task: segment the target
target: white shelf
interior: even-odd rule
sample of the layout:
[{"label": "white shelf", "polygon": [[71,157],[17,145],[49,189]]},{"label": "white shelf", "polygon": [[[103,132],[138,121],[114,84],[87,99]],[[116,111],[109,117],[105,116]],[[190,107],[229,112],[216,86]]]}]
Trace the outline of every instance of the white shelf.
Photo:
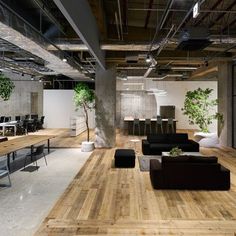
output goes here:
[{"label": "white shelf", "polygon": [[82,117],[72,117],[70,120],[70,136],[76,136],[80,134],[86,130],[86,126],[85,117],[81,116]]}]

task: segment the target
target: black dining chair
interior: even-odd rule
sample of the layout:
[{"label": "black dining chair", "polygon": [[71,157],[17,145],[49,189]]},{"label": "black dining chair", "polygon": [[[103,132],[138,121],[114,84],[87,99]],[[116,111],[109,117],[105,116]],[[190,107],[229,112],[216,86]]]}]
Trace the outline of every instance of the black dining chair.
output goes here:
[{"label": "black dining chair", "polygon": [[31,119],[38,119],[38,114],[32,114],[31,117]]},{"label": "black dining chair", "polygon": [[0,158],[0,177],[4,177],[6,176],[8,177],[9,185],[6,185],[10,187],[11,187],[12,183],[11,185],[10,173],[8,168],[7,159],[5,156],[4,158]]},{"label": "black dining chair", "polygon": [[3,123],[5,119],[5,116],[1,116],[0,119],[0,123]]},{"label": "black dining chair", "polygon": [[43,129],[43,127],[45,116],[41,116],[40,120],[38,122],[37,127],[38,131],[39,129]]},{"label": "black dining chair", "polygon": [[18,121],[22,120],[21,119],[21,116],[15,116],[15,120]]},{"label": "black dining chair", "polygon": [[159,116],[157,116],[156,127],[156,133],[159,133],[159,129],[160,131],[163,135],[163,125],[162,118]]},{"label": "black dining chair", "polygon": [[46,164],[47,166],[47,161],[46,156],[44,152],[45,144],[42,145],[38,146],[37,146],[35,151],[33,151],[33,152],[26,155],[25,158],[24,164],[24,168],[25,170],[26,160],[27,162],[27,157],[31,157],[34,161],[36,165],[36,167],[38,167],[37,163],[37,159],[43,156]]},{"label": "black dining chair", "polygon": [[140,122],[138,118],[134,118],[133,125],[133,135],[135,135],[135,131],[137,127],[138,128],[138,132],[140,136]]},{"label": "black dining chair", "polygon": [[[144,135],[151,134],[151,119],[145,119],[145,123],[144,126],[145,124],[144,129]],[[148,129],[149,132],[147,132]]]},{"label": "black dining chair", "polygon": [[168,118],[167,125],[167,133],[175,133],[174,124],[173,118]]},{"label": "black dining chair", "polygon": [[9,116],[7,117],[5,117],[4,122],[10,122],[11,121],[11,117]]}]

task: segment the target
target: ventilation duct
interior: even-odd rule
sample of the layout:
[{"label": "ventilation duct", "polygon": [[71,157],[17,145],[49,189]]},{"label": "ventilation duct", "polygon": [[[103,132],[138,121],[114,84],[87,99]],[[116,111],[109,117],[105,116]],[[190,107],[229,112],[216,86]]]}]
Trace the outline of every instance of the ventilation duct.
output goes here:
[{"label": "ventilation duct", "polygon": [[[46,50],[46,49],[50,43],[32,27],[20,18],[11,13],[10,11],[0,6],[0,12],[2,16],[0,24],[0,38],[5,40],[32,54],[37,56],[47,62],[45,66],[59,74],[62,74],[71,78],[76,79],[84,79],[87,77],[72,66],[67,62],[63,62],[60,58],[62,52],[58,50],[53,53]],[[70,63],[74,63],[76,65],[72,60]]]},{"label": "ventilation duct", "polygon": [[189,27],[184,30],[184,31],[180,33],[180,38],[179,43],[177,47],[177,49],[181,50],[190,51],[200,50],[203,49],[212,43],[210,40],[210,36],[209,31],[207,28],[199,27]]}]

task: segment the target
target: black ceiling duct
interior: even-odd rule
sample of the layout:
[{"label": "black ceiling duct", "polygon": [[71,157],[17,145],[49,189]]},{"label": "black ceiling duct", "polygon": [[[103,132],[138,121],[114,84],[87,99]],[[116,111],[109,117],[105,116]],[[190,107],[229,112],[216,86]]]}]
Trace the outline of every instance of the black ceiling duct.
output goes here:
[{"label": "black ceiling duct", "polygon": [[210,36],[209,31],[207,28],[201,27],[188,27],[190,28],[186,28],[183,32],[180,33],[179,45],[178,43],[177,49],[179,50],[190,51],[194,51],[203,49],[212,43],[210,40]]}]

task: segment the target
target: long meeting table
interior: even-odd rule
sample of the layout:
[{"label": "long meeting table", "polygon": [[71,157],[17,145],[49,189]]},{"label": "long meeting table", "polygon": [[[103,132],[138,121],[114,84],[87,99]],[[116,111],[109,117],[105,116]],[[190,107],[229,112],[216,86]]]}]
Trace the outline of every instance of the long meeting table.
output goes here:
[{"label": "long meeting table", "polygon": [[19,150],[24,148],[29,147],[31,148],[31,153],[33,152],[33,148],[36,144],[47,141],[47,145],[48,153],[50,152],[50,139],[57,137],[54,135],[29,135],[25,136],[6,141],[0,143],[0,156],[7,156],[8,167],[10,171],[10,154],[13,153],[14,153]]},{"label": "long meeting table", "polygon": [[[133,133],[133,127],[134,117],[124,117],[124,128],[129,135],[132,135]],[[140,135],[144,135],[145,118],[139,118],[140,124]],[[156,126],[157,118],[151,118],[151,127],[152,133],[155,133],[156,131]],[[168,120],[167,118],[163,118],[162,121],[164,134],[165,133],[167,132],[167,124]],[[173,119],[174,125],[174,130],[176,133],[176,124],[177,120],[175,119]],[[136,132],[137,134],[137,131]]]}]

